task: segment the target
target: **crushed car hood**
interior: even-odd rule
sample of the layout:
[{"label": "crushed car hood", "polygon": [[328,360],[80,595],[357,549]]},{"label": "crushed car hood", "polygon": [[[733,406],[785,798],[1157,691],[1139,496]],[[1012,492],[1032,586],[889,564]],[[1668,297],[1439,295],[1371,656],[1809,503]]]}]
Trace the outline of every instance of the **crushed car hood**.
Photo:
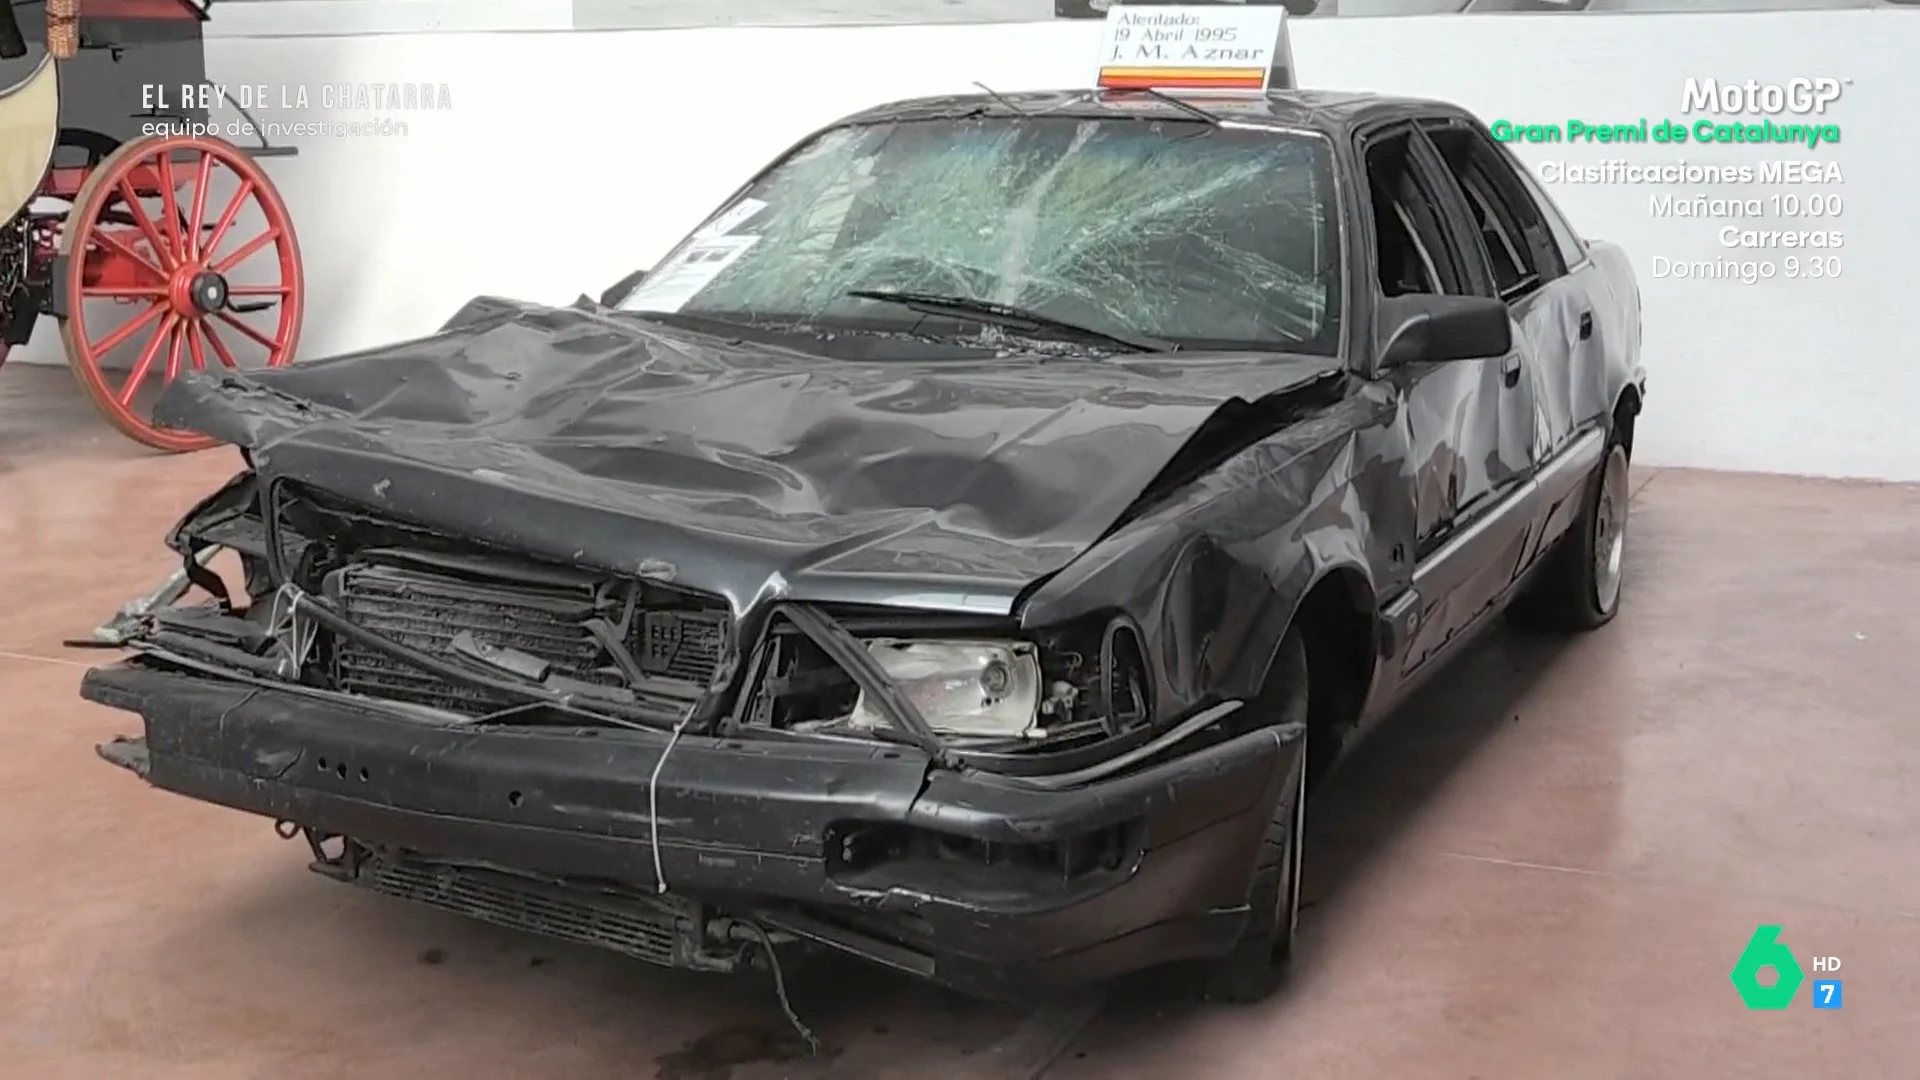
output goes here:
[{"label": "crushed car hood", "polygon": [[182,377],[158,402],[155,419],[247,447],[261,481],[292,480],[433,530],[544,558],[669,580],[726,596],[738,612],[766,598],[832,599],[1006,614],[1020,588],[1063,567],[1118,523],[1200,430],[1219,428],[1224,406],[1290,393],[1339,375],[1337,360],[1262,354],[1181,354],[1178,358],[990,356],[968,359],[851,361],[712,336],[608,311],[584,300],[564,309],[483,298],[470,303],[439,335],[274,371]]}]

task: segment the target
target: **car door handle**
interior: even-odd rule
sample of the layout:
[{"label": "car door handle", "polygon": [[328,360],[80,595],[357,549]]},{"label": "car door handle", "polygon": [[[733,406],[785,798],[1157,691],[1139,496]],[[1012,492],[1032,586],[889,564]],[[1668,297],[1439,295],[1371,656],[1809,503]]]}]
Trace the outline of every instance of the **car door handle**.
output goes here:
[{"label": "car door handle", "polygon": [[1581,313],[1579,318],[1578,331],[1580,340],[1586,340],[1591,338],[1593,331],[1593,316],[1591,311]]},{"label": "car door handle", "polygon": [[1516,387],[1519,383],[1522,365],[1520,355],[1516,352],[1510,354],[1503,359],[1502,372],[1504,385],[1508,388]]}]

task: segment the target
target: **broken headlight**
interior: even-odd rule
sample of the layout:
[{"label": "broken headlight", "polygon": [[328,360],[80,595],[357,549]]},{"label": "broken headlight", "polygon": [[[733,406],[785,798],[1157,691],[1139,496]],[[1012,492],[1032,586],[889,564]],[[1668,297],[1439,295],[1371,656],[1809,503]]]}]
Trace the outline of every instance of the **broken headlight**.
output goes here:
[{"label": "broken headlight", "polygon": [[[1012,737],[1033,734],[1042,691],[1042,674],[1034,645],[1024,643],[879,639],[866,643],[873,657],[905,697],[912,701],[932,729],[942,735]],[[886,726],[887,721],[862,691],[847,722],[852,727],[871,730]]]}]

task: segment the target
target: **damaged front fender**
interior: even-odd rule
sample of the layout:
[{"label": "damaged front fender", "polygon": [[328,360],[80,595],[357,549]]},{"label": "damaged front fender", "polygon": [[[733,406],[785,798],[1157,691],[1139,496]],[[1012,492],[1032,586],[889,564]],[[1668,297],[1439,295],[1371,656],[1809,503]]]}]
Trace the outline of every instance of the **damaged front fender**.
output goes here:
[{"label": "damaged front fender", "polygon": [[1139,628],[1153,672],[1156,713],[1175,716],[1208,699],[1260,699],[1278,643],[1315,587],[1330,582],[1359,627],[1372,621],[1378,589],[1392,584],[1374,581],[1374,566],[1386,564],[1400,523],[1391,518],[1402,473],[1376,448],[1394,420],[1393,399],[1367,384],[1354,384],[1352,393],[1242,450],[1126,524],[1025,596],[1019,609],[1024,626],[1063,624],[1103,609],[1123,610]]}]

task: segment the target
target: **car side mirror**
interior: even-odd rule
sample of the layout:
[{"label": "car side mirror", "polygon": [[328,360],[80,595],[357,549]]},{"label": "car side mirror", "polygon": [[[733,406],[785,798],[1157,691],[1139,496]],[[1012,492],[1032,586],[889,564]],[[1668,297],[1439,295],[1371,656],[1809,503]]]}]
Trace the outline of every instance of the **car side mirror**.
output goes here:
[{"label": "car side mirror", "polygon": [[1505,355],[1512,347],[1511,322],[1506,304],[1498,299],[1471,296],[1417,294],[1388,298],[1378,308],[1379,367],[1383,370],[1408,364],[1491,358]]},{"label": "car side mirror", "polygon": [[628,274],[602,292],[599,302],[605,307],[616,307],[633,293],[650,272],[644,268]]}]

